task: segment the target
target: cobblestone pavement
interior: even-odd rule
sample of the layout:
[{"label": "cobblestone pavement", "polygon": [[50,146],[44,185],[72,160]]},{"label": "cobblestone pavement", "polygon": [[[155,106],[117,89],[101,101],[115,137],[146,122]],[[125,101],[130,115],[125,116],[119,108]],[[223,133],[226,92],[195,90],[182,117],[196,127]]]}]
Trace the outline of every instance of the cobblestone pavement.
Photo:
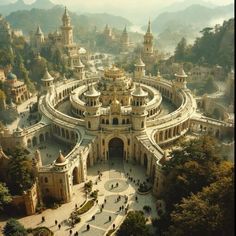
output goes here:
[{"label": "cobblestone pavement", "polygon": [[[145,171],[142,166],[125,163],[124,165],[119,161],[112,161],[112,163],[98,164],[88,169],[88,176],[87,180],[92,180],[94,184],[93,186],[93,190],[99,190],[98,195],[98,203],[86,213],[81,216],[81,222],[77,224],[72,229],[68,224],[68,220],[71,213],[75,209],[75,204],[80,205],[85,201],[86,197],[83,190],[84,183],[74,186],[74,194],[71,202],[63,205],[56,209],[49,209],[40,214],[25,217],[18,220],[27,228],[32,228],[40,226],[45,226],[51,229],[55,234],[55,236],[59,236],[70,235],[70,228],[74,234],[77,231],[79,235],[88,236],[103,236],[110,229],[112,229],[113,225],[118,226],[124,218],[125,214],[124,210],[120,210],[121,205],[125,207],[129,204],[129,210],[142,210],[144,205],[149,205],[152,209],[151,215],[146,215],[147,218],[157,217],[155,209],[156,207],[156,198],[150,193],[146,195],[139,195],[136,193],[137,185],[126,178],[128,172],[134,179],[142,181],[146,180]],[[101,171],[102,175],[101,180],[98,179],[98,171]],[[56,219],[61,226],[60,230],[55,224]],[[45,222],[41,223],[42,216],[45,216]],[[0,226],[4,226],[4,222],[0,222]],[[90,226],[90,230],[87,230],[88,223]],[[102,203],[104,206],[101,213],[101,209]],[[94,220],[92,220],[92,216],[96,216]],[[136,196],[138,197],[138,201],[135,200]],[[129,199],[125,202],[125,197]],[[120,199],[118,202],[117,200],[120,195]],[[113,182],[113,188],[110,187]],[[118,187],[115,186],[118,182]]]}]

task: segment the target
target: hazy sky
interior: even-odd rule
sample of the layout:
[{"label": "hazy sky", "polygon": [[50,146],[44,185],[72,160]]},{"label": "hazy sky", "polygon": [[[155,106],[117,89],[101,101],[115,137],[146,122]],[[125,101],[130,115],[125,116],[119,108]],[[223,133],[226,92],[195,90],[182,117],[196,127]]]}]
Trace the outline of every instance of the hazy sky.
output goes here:
[{"label": "hazy sky", "polygon": [[[76,11],[82,13],[86,12],[95,13],[102,13],[104,12],[126,17],[135,23],[141,22],[145,19],[151,17],[151,20],[157,16],[158,10],[174,3],[184,1],[182,0],[51,0],[53,3],[66,5],[72,11]],[[218,5],[225,5],[234,2],[233,0],[205,0],[205,2],[209,2]],[[24,0],[25,3],[31,3],[36,0]],[[12,2],[17,0],[11,0]],[[190,0],[184,0],[187,1],[192,1]]]}]

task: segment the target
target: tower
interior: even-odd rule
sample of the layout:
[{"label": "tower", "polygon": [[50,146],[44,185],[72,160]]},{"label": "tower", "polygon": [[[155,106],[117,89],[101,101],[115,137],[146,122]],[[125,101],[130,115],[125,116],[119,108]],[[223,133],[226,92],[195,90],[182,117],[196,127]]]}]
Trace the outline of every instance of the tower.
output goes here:
[{"label": "tower", "polygon": [[44,75],[42,79],[41,80],[43,84],[42,87],[43,85],[43,92],[45,93],[50,92],[51,88],[53,87],[53,83],[54,79],[49,73],[47,67]]},{"label": "tower", "polygon": [[139,79],[139,80],[143,77],[145,76],[145,65],[141,58],[141,54],[140,54],[138,59],[134,66],[135,66],[135,70],[134,75],[135,79]]},{"label": "tower", "polygon": [[86,128],[89,130],[94,130],[92,131],[99,130],[99,122],[100,110],[101,104],[99,100],[100,94],[94,87],[93,83],[92,85],[88,86],[88,89],[84,94],[86,101],[86,105],[85,103],[86,108],[85,115]]},{"label": "tower", "polygon": [[37,50],[39,52],[41,48],[43,43],[44,43],[44,35],[39,25],[38,25],[35,35],[35,47]]},{"label": "tower", "polygon": [[72,45],[73,43],[73,28],[71,24],[71,19],[69,15],[66,6],[65,9],[62,19],[62,21],[63,25],[61,26],[62,34],[62,40],[64,45]]},{"label": "tower", "polygon": [[186,88],[186,84],[187,82],[186,80],[187,76],[183,68],[183,67],[182,63],[181,65],[178,72],[176,73],[175,74],[175,79],[174,84],[176,88]]},{"label": "tower", "polygon": [[144,39],[143,46],[144,44],[143,51],[144,55],[147,57],[151,56],[153,53],[153,34],[151,32],[151,26],[150,19],[148,23],[148,28],[146,34],[144,35]]},{"label": "tower", "polygon": [[133,98],[132,105],[132,124],[133,130],[137,131],[141,131],[145,130],[146,126],[146,119],[147,115],[146,106],[146,99],[148,95],[148,93],[143,90],[140,84],[139,83],[136,87],[136,88],[131,94]]},{"label": "tower", "polygon": [[85,78],[85,74],[84,67],[85,67],[81,61],[79,57],[78,62],[75,66],[74,64],[74,73],[73,71],[75,78],[76,78],[80,80],[81,80]]},{"label": "tower", "polygon": [[126,25],[121,36],[120,42],[121,46],[121,51],[125,52],[126,51],[128,50],[129,44],[129,37],[127,32]]}]

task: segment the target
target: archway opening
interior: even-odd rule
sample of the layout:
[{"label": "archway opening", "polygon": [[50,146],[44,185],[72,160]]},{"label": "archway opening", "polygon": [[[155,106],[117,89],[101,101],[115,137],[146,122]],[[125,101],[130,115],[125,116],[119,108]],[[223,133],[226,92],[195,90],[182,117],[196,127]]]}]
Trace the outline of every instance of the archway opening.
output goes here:
[{"label": "archway opening", "polygon": [[146,153],[144,155],[144,165],[145,169],[147,169],[148,163],[148,161]]},{"label": "archway opening", "polygon": [[109,141],[109,159],[118,159],[123,160],[124,149],[124,145],[123,141],[119,138],[114,138]]},{"label": "archway opening", "polygon": [[79,171],[78,167],[75,167],[73,170],[72,174],[73,178],[73,185],[78,184],[79,184]]}]

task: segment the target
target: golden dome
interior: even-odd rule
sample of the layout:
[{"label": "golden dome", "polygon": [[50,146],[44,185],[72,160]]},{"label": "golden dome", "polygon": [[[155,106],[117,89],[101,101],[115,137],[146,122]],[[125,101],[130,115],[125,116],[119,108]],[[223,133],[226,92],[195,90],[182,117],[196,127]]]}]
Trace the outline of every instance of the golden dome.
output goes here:
[{"label": "golden dome", "polygon": [[124,76],[124,71],[122,69],[118,68],[114,65],[112,67],[106,70],[105,71],[104,73],[105,77],[114,79],[119,78]]}]

